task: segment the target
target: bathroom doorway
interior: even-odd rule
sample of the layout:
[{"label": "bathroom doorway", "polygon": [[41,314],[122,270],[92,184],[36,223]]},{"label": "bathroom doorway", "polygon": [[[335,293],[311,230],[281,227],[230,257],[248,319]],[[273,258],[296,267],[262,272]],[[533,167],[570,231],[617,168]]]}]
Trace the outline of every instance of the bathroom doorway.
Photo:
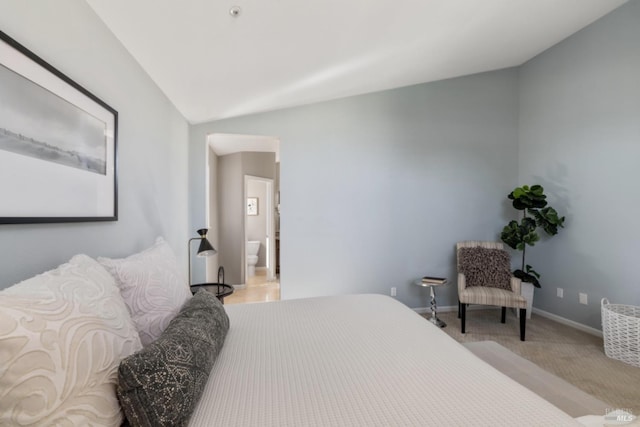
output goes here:
[{"label": "bathroom doorway", "polygon": [[[210,240],[219,253],[206,259],[206,277],[208,281],[216,281],[218,268],[224,266],[225,276],[225,283],[234,286],[235,290],[234,294],[224,299],[226,304],[280,300],[280,285],[278,272],[279,262],[278,252],[280,215],[279,207],[280,179],[279,138],[265,136],[215,133],[207,135],[206,170],[206,214]],[[245,187],[245,176],[272,180],[269,195],[259,196],[256,205],[258,212],[270,213],[270,230],[264,233],[265,237],[257,254],[264,260],[255,264],[260,275],[248,281],[246,257],[247,225],[245,224],[247,204],[247,191]],[[262,280],[260,285],[254,286],[258,279]],[[267,282],[267,273],[273,281]]]},{"label": "bathroom doorway", "polygon": [[244,253],[245,283],[249,283],[252,277],[265,275],[267,283],[276,280],[275,208],[274,204],[275,200],[274,179],[244,175],[244,196],[245,204],[244,227]]}]

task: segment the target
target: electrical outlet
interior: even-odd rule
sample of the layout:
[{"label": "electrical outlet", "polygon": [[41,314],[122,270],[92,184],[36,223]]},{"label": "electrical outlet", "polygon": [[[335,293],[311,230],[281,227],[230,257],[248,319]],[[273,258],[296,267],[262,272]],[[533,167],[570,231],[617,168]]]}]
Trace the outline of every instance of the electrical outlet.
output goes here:
[{"label": "electrical outlet", "polygon": [[579,293],[579,300],[580,304],[588,305],[588,295],[585,293]]},{"label": "electrical outlet", "polygon": [[396,295],[396,287],[391,287],[390,294],[391,296],[395,297]]},{"label": "electrical outlet", "polygon": [[563,298],[563,288],[557,288],[557,297],[559,298]]}]

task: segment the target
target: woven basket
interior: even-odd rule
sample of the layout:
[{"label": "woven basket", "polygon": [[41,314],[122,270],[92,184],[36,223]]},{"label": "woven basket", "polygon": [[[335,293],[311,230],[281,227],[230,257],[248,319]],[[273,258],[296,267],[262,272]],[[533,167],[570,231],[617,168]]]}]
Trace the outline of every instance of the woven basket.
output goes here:
[{"label": "woven basket", "polygon": [[610,304],[606,297],[601,300],[601,312],[605,354],[609,357],[640,368],[640,307],[636,306],[617,304]]}]

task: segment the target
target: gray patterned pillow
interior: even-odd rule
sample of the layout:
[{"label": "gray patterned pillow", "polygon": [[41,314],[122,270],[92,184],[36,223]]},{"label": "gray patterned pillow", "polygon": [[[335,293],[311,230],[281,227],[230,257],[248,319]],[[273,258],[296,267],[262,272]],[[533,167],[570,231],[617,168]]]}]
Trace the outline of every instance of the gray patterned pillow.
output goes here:
[{"label": "gray patterned pillow", "polygon": [[187,426],[191,416],[207,382],[209,374],[221,349],[229,327],[229,320],[223,306],[212,293],[201,290],[194,297],[187,301],[159,338],[138,352],[124,359],[119,366],[117,394],[127,419],[132,426],[158,427],[165,426]]},{"label": "gray patterned pillow", "polygon": [[461,248],[458,257],[460,272],[465,275],[466,283],[467,287],[474,286],[485,286],[511,290],[510,280],[512,275],[510,269],[510,255],[504,250],[475,247],[473,248]]}]

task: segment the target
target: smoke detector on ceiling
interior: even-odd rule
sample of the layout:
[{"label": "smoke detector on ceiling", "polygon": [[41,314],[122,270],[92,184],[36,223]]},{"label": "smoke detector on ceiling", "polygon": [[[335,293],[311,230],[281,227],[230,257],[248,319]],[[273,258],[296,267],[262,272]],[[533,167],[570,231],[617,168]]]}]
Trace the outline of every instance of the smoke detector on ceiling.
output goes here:
[{"label": "smoke detector on ceiling", "polygon": [[229,13],[231,16],[237,18],[241,13],[242,9],[238,6],[234,6],[230,8]]}]

